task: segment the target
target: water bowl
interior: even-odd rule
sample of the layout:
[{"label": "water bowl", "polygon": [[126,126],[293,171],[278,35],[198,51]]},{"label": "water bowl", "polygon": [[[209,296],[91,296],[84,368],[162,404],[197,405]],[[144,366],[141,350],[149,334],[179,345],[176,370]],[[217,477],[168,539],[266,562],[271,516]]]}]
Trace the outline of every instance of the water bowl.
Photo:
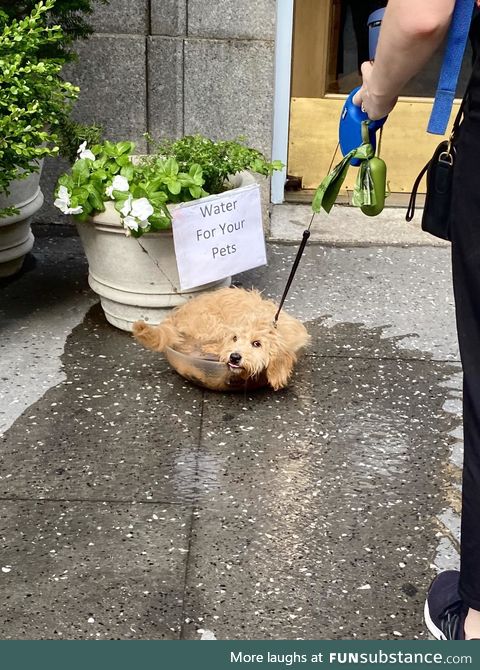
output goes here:
[{"label": "water bowl", "polygon": [[229,368],[226,364],[211,358],[182,353],[168,347],[165,350],[165,355],[169,363],[182,377],[199,386],[216,391],[236,392],[261,388],[268,384],[266,373],[262,372],[258,376],[244,379],[237,373]]}]

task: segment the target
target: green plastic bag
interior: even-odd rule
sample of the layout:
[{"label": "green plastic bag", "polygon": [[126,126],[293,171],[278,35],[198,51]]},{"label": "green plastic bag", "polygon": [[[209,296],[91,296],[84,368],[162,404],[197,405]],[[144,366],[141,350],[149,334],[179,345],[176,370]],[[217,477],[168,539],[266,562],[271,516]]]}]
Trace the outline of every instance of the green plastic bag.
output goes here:
[{"label": "green plastic bag", "polygon": [[382,159],[375,157],[374,150],[368,139],[368,121],[362,124],[362,135],[365,141],[356,149],[347,154],[342,160],[323,180],[317,189],[312,202],[312,210],[318,214],[322,208],[329,214],[336,200],[341,187],[344,182],[352,160],[361,161],[354,189],[352,203],[370,216],[378,214],[382,210],[387,193],[386,182],[386,168]]}]

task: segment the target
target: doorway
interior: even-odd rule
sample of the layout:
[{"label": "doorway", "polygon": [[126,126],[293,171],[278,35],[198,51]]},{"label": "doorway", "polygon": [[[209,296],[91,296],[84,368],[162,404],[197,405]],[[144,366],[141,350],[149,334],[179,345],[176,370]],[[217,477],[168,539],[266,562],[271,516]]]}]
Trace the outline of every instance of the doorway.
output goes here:
[{"label": "doorway", "polygon": [[[387,3],[374,0],[295,0],[294,5],[291,90],[288,159],[289,188],[294,189],[287,191],[287,199],[308,201],[332,164],[340,162],[341,154],[336,150],[338,139],[338,123],[342,107],[349,92],[360,84],[359,63],[368,58],[368,31],[366,19],[371,12]],[[387,202],[391,205],[405,204],[416,176],[432,154],[441,137],[426,133],[442,59],[441,52],[434,57],[426,70],[408,84],[385,125],[381,148],[381,157],[386,161],[391,195]],[[349,202],[356,176],[356,170],[351,168],[341,193],[342,202]],[[467,52],[456,95],[462,96],[466,86],[471,55]],[[461,101],[457,100],[452,113],[453,119]]]}]

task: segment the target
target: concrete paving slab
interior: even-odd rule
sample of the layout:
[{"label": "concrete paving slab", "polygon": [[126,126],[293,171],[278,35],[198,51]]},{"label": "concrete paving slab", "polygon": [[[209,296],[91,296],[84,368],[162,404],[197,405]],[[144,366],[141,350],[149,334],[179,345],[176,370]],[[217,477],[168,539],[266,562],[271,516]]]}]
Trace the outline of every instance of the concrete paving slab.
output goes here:
[{"label": "concrete paving slab", "polygon": [[90,306],[96,301],[87,284],[87,265],[79,239],[75,237],[37,238],[34,248],[34,255],[28,257],[24,266],[24,271],[19,277],[0,280],[0,435],[5,432],[27,407],[43,396],[46,391],[65,379],[60,360],[66,338],[74,327],[80,323]]},{"label": "concrete paving slab", "polygon": [[[45,393],[42,398],[32,405],[4,436],[0,446],[3,460],[0,482],[0,496],[9,498],[18,496],[38,498],[112,500],[150,500],[172,502],[186,502],[194,497],[196,487],[195,474],[201,414],[202,391],[189,384],[170,369],[161,356],[153,354],[135,343],[130,335],[108,325],[99,306],[95,306],[89,313],[84,323],[76,328],[67,340],[63,357],[65,380]],[[19,457],[23,467],[18,467]]]},{"label": "concrete paving slab", "polygon": [[[307,246],[285,304],[285,309],[305,321],[311,321],[327,315],[327,324],[346,323],[364,324],[367,329],[382,329],[384,338],[399,338],[397,356],[406,356],[409,349],[417,350],[417,354],[442,360],[459,360],[455,327],[454,304],[451,282],[450,249],[422,247],[403,248],[389,247],[354,248],[329,248],[313,244]],[[246,287],[253,285],[265,291],[265,294],[277,300],[281,297],[297,252],[297,245],[289,247],[278,244],[270,244],[268,256],[268,266],[257,269],[240,278]],[[357,344],[354,339],[350,344],[350,352],[354,354]]]},{"label": "concrete paving slab", "polygon": [[[389,360],[312,358],[303,361],[290,390],[275,394],[264,392],[246,398],[209,396],[205,402],[199,472],[209,473],[203,500],[195,512],[185,609],[192,622],[185,636],[195,638],[199,627],[212,630],[218,639],[244,638],[311,639],[422,637],[421,607],[438,544],[435,514],[441,514],[445,504],[442,487],[448,461],[448,434],[456,424],[451,415],[442,411],[445,389],[440,385],[457,366],[436,362],[397,360],[393,354]],[[324,329],[322,337],[329,338],[329,329]]]},{"label": "concrete paving slab", "polygon": [[[335,205],[329,214],[323,211],[315,215],[311,228],[311,239],[326,245],[348,246],[377,245],[428,246],[447,247],[449,243],[422,231],[421,226],[422,211],[418,210],[413,221],[409,222],[405,220],[406,209],[388,207],[377,217],[366,217],[357,207]],[[309,226],[313,213],[310,204],[282,204],[273,207],[271,218],[271,235],[273,240],[288,240],[301,239],[303,230]]]},{"label": "concrete paving slab", "polygon": [[2,599],[0,611],[0,626],[3,639],[176,639],[179,635],[182,613],[184,578],[191,510],[182,506],[138,505],[114,505],[103,503],[16,502],[0,502],[1,569],[0,576]]}]

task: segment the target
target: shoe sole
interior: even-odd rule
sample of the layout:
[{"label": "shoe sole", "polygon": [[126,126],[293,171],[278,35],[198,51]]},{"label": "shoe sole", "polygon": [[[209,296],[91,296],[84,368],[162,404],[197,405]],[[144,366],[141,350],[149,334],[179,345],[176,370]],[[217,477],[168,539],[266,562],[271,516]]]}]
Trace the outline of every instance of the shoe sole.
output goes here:
[{"label": "shoe sole", "polygon": [[426,599],[424,609],[424,618],[427,628],[432,636],[437,640],[448,640],[444,634],[434,623],[431,617],[428,604],[428,600]]}]

